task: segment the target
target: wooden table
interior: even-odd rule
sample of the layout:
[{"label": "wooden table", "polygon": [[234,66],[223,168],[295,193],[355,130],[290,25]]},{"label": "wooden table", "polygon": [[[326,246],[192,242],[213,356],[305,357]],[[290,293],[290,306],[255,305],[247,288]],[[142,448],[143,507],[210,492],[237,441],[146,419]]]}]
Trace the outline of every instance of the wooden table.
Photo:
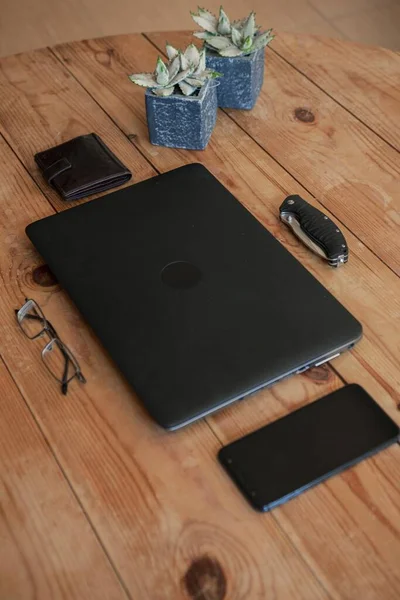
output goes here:
[{"label": "wooden table", "polygon": [[[184,47],[190,38],[184,33],[124,36],[74,43],[0,59],[0,208],[1,245],[0,344],[0,600],[28,599],[251,600],[336,598],[389,600],[400,598],[400,448],[396,445],[266,515],[257,514],[249,507],[216,460],[217,450],[223,445],[349,382],[360,382],[392,417],[400,423],[399,319],[400,313],[399,155],[400,135],[400,57],[391,51],[308,36],[279,35],[266,55],[266,78],[260,99],[252,112],[219,111],[217,126],[206,152],[192,152],[154,147],[148,141],[143,92],[128,81],[127,73],[151,70],[165,41]],[[33,160],[34,152],[95,130],[133,172],[136,182],[187,163],[201,160],[273,234],[364,324],[364,338],[353,350],[327,365],[281,383],[177,433],[165,433],[152,422],[64,292],[54,280],[24,234],[24,228],[34,220],[69,208],[43,180]],[[285,195],[298,192],[339,222],[350,245],[350,262],[336,271],[305,249],[278,220],[278,208]],[[89,381],[85,387],[74,382],[65,398],[40,362],[41,341],[26,341],[16,325],[14,313],[26,296],[35,298],[77,356]]]}]

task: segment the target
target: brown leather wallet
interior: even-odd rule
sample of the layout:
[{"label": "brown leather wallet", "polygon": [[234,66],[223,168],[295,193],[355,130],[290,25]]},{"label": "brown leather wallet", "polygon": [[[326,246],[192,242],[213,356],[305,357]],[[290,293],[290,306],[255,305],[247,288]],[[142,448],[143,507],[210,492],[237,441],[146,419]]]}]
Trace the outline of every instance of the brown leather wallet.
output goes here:
[{"label": "brown leather wallet", "polygon": [[46,181],[54,187],[64,200],[75,200],[119,186],[129,180],[132,176],[131,172],[126,168],[95,133],[77,137],[57,146],[36,154],[34,158],[41,170]]}]

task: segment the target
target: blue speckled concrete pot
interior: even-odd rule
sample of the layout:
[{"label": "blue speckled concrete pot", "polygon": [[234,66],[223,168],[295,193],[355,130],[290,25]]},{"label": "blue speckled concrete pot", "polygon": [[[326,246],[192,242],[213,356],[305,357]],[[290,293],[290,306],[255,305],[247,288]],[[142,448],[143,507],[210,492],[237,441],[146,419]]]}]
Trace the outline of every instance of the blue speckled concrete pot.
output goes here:
[{"label": "blue speckled concrete pot", "polygon": [[219,84],[217,89],[218,103],[219,107],[238,109],[245,109],[249,110],[253,108],[260,92],[263,83],[264,75],[264,61],[265,49],[261,49],[249,55],[229,58],[220,56],[216,53],[210,50],[207,51],[206,59],[207,67],[213,70],[223,73],[223,77],[217,80]]},{"label": "blue speckled concrete pot", "polygon": [[196,150],[201,150],[206,147],[215,125],[217,113],[217,96],[215,82],[210,79],[200,90],[197,96],[172,95],[168,97],[158,97],[149,90],[146,91],[146,109],[150,140],[152,144],[156,145]]}]

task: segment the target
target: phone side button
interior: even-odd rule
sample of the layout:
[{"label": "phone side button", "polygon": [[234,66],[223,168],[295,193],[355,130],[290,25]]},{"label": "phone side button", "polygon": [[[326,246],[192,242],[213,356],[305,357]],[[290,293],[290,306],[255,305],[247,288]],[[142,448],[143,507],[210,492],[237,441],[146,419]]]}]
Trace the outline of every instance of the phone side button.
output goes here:
[{"label": "phone side button", "polygon": [[314,364],[316,365],[313,366],[318,367],[331,360],[332,360],[340,355],[340,351],[339,353],[337,353]]}]

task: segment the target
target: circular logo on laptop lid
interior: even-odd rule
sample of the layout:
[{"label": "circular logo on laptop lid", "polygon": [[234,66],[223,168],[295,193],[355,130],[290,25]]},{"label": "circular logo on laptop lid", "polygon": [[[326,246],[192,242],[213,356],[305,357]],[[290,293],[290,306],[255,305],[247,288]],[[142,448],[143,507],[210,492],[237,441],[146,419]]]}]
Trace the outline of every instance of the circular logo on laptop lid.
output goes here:
[{"label": "circular logo on laptop lid", "polygon": [[170,263],[163,268],[161,272],[161,278],[164,284],[176,289],[188,289],[193,287],[199,283],[202,278],[202,274],[199,268],[189,262],[183,261],[176,261],[171,263]]}]

